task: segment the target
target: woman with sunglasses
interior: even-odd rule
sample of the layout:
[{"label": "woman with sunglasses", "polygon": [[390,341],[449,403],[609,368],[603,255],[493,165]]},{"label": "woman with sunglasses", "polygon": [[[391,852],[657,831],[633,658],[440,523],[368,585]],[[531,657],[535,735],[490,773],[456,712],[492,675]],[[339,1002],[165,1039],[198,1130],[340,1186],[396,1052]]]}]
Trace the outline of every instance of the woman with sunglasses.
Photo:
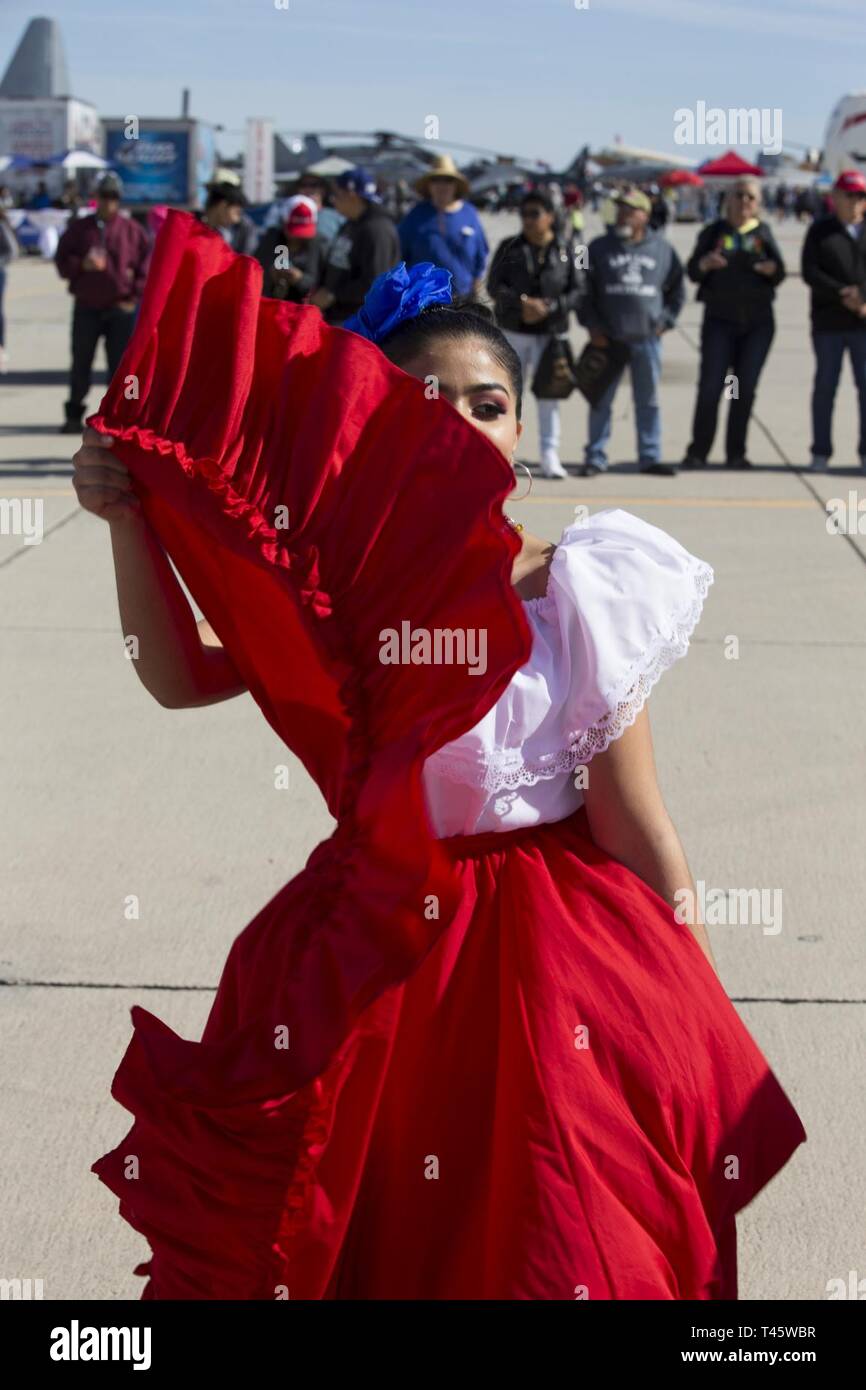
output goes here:
[{"label": "woman with sunglasses", "polygon": [[704,467],[715,437],[720,396],[731,372],[734,378],[726,434],[726,459],[728,468],[747,468],[746,437],[758,381],[775,333],[773,302],[775,291],[786,275],[782,255],[767,223],[760,219],[760,191],[754,179],[739,180],[723,202],[722,216],[701,231],[687,266],[688,276],[699,285],[698,299],[706,305],[701,337],[701,365],[692,432],[683,467]]},{"label": "woman with sunglasses", "polygon": [[[522,232],[500,242],[488,274],[487,287],[495,306],[496,320],[520,360],[524,380],[529,387],[550,337],[567,334],[570,310],[575,309],[583,292],[583,275],[578,266],[575,243],[557,232],[555,208],[550,198],[543,192],[529,192],[520,204]],[[567,478],[559,457],[560,424],[558,400],[538,399],[541,469],[545,478]]]}]

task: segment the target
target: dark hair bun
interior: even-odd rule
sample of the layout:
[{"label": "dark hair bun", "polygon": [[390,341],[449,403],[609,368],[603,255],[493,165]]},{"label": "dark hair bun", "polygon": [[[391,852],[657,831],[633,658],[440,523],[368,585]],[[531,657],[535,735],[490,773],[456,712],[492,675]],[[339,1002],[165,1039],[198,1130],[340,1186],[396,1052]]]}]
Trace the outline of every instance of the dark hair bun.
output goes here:
[{"label": "dark hair bun", "polygon": [[511,344],[496,324],[494,314],[489,307],[465,295],[449,304],[430,304],[415,317],[405,319],[379,341],[379,346],[388,358],[399,366],[421,349],[439,340],[454,342],[478,337],[482,339],[493,356],[507,372],[511,382],[517,415],[520,419],[523,383],[520,360]]},{"label": "dark hair bun", "polygon": [[487,322],[495,322],[494,312],[491,307],[467,295],[454,300],[453,308],[469,313]]},{"label": "dark hair bun", "polygon": [[434,318],[453,321],[454,316],[470,314],[476,318],[486,323],[495,323],[495,317],[492,308],[468,295],[456,297],[450,304],[432,304],[425,307],[414,319],[428,321]]}]

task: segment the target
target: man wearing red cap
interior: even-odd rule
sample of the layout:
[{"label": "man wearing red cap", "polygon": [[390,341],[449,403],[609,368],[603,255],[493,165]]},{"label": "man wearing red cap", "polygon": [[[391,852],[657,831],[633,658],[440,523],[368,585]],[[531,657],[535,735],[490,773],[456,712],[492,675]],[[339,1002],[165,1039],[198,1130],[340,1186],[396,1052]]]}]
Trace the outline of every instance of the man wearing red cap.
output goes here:
[{"label": "man wearing red cap", "polygon": [[324,247],[317,233],[317,205],[311,198],[299,195],[288,199],[284,208],[282,223],[267,229],[261,237],[255,254],[264,271],[262,292],[264,296],[299,303],[303,302],[320,279],[324,260]]},{"label": "man wearing red cap", "polygon": [[812,469],[825,471],[832,455],[832,414],[845,351],[850,357],[859,400],[859,458],[861,469],[866,470],[866,221],[866,178],[857,170],[847,170],[838,175],[831,194],[833,214],[814,223],[807,234],[802,251],[802,277],[811,288],[811,323],[816,366],[812,398]]}]

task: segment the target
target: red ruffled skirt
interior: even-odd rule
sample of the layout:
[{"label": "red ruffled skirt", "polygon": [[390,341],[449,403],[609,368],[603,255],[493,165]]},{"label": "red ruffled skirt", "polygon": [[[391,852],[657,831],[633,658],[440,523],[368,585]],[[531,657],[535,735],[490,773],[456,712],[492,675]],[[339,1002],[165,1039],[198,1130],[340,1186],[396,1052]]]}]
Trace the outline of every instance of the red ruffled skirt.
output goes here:
[{"label": "red ruffled skirt", "polygon": [[735,1217],[805,1138],[800,1121],[690,932],[648,887],[592,844],[583,811],[565,821],[531,830],[463,837],[447,842],[458,864],[463,894],[457,918],[415,974],[399,990],[399,1019],[350,1226],[327,1296],[357,1299],[732,1299],[737,1297]]},{"label": "red ruffled skirt", "polygon": [[[501,514],[514,478],[503,456],[468,423],[356,335],[325,326],[315,311],[261,299],[261,269],[191,218],[171,212],[157,244],[137,329],[95,421],[133,475],[145,515],[265,716],[319,784],[337,828],[234,943],[201,1041],[184,1040],[141,1007],[111,1092],[135,1119],[127,1136],[92,1166],[151,1248],[145,1299],[387,1298],[735,1298],[734,1217],[805,1138],[798,1118],[689,931],[647,886],[592,845],[583,814],[537,830],[436,841],[426,817],[421,776],[426,757],[476,724],[528,658],[532,638],[510,580],[517,541]],[[489,665],[480,679],[452,666],[384,666],[379,660],[380,632],[405,620],[423,628],[485,628]]]}]

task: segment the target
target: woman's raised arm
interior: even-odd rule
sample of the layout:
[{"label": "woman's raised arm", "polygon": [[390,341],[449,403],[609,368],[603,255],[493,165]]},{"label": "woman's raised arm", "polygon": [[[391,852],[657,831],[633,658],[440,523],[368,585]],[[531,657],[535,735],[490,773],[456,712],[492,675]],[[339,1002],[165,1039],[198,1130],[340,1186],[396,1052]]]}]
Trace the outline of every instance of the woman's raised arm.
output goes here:
[{"label": "woman's raised arm", "polygon": [[183,708],[211,704],[242,693],[247,689],[207,622],[197,622],[190,603],[165,553],[143,515],[128,472],[111,451],[112,439],[87,429],[82,445],[73,458],[73,483],[80,505],[110,525],[120,617],[125,641],[140,680],[157,701],[166,708]]}]

